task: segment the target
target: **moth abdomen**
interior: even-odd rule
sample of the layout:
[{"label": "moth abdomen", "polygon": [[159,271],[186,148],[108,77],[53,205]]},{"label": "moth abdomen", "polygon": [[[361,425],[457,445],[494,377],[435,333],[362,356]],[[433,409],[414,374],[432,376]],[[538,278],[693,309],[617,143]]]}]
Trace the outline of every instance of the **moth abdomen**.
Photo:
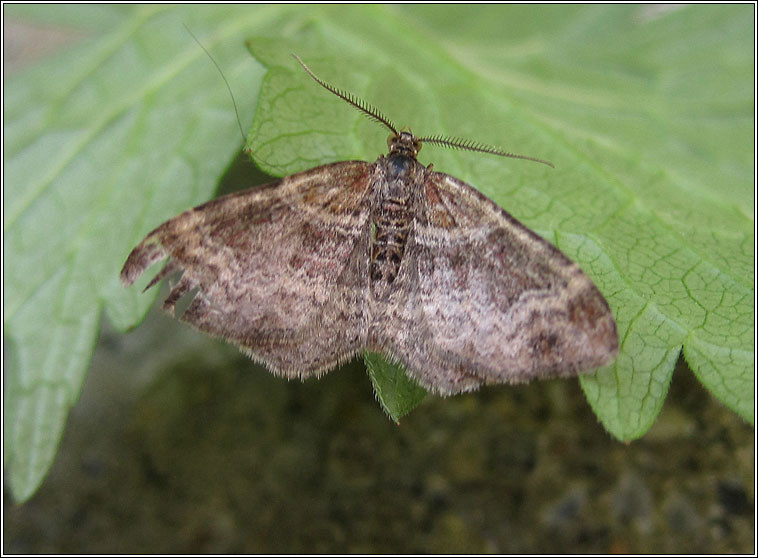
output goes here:
[{"label": "moth abdomen", "polygon": [[381,216],[374,221],[375,229],[371,244],[370,275],[372,282],[383,282],[391,285],[397,276],[404,256],[410,227],[410,216],[406,213],[403,217],[396,212],[393,216]]},{"label": "moth abdomen", "polygon": [[390,291],[390,287],[398,276],[405,252],[413,217],[413,210],[411,200],[412,189],[406,177],[413,172],[413,160],[401,155],[392,155],[382,160],[383,166],[382,178],[374,183],[375,193],[375,208],[372,215],[373,233],[371,238],[370,265],[370,277],[374,293],[381,299]]}]

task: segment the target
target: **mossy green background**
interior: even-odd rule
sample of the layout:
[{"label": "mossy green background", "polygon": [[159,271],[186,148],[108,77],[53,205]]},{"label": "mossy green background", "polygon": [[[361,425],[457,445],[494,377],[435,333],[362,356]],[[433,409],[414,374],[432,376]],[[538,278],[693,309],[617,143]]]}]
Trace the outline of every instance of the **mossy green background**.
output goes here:
[{"label": "mossy green background", "polygon": [[[666,10],[650,6],[577,7],[499,6],[451,7],[293,7],[11,6],[5,15],[68,30],[69,46],[8,77],[5,93],[4,319],[7,353],[4,446],[10,488],[17,499],[30,498],[53,462],[69,411],[77,402],[104,314],[120,330],[137,323],[154,298],[120,287],[117,273],[128,251],[153,225],[210,197],[242,142],[226,91],[214,68],[183,28],[185,23],[216,56],[235,93],[245,127],[256,109],[251,148],[260,167],[279,175],[350,157],[372,160],[384,151],[385,132],[318,89],[288,57],[294,49],[324,78],[376,104],[394,120],[419,132],[462,136],[553,161],[557,169],[425,147],[421,160],[476,186],[578,261],[607,296],[619,323],[623,350],[616,365],[581,380],[584,394],[605,428],[620,440],[643,436],[662,409],[680,349],[699,380],[711,393],[752,423],[753,415],[753,69],[752,6],[697,6]],[[551,387],[493,388],[456,400],[434,400],[402,420],[403,429],[428,408],[487,405],[490,397],[513,399]],[[149,347],[159,361],[173,353],[158,330]],[[356,418],[328,406],[323,410],[332,428]],[[492,481],[498,469],[489,456],[475,482]],[[457,515],[440,521],[466,533],[473,524]],[[270,72],[248,55],[243,41],[254,38],[251,49]],[[303,417],[275,415],[294,429]],[[683,438],[704,424],[693,415]],[[122,373],[130,377],[141,366],[131,362]],[[247,438],[249,455],[256,455],[256,440]],[[527,421],[522,433],[540,438]],[[310,390],[284,383],[278,390]],[[158,387],[144,378],[147,394]],[[506,547],[498,534],[493,549]],[[151,429],[138,421],[141,435]]]}]

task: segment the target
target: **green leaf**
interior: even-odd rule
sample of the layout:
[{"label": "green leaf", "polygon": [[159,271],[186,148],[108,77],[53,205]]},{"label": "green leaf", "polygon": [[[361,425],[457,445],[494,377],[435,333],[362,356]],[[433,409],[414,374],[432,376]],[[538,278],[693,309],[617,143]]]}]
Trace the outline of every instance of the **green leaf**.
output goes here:
[{"label": "green leaf", "polygon": [[[752,8],[748,6],[681,6],[673,10],[647,6],[172,6],[8,5],[6,17],[67,26],[78,42],[7,78],[4,94],[4,326],[10,351],[5,396],[5,456],[14,497],[29,498],[51,464],[69,410],[78,398],[103,308],[111,322],[123,330],[140,320],[155,296],[122,288],[117,277],[127,253],[153,226],[211,196],[216,183],[241,143],[228,94],[214,67],[184,29],[185,23],[215,56],[237,96],[243,126],[251,120],[263,71],[243,48],[245,38],[267,36],[251,49],[268,68],[252,133],[255,155],[264,168],[281,175],[352,157],[372,161],[385,151],[386,132],[314,84],[288,55],[295,50],[320,76],[376,105],[399,125],[408,124],[418,133],[461,136],[553,161],[557,168],[426,147],[420,159],[479,188],[580,263],[607,296],[618,319],[623,349],[616,365],[581,380],[589,401],[605,426],[621,440],[642,435],[662,405],[679,348],[706,388],[747,420],[753,421],[753,109]],[[391,381],[376,388],[383,399],[414,401],[401,387],[390,398]]]},{"label": "green leaf", "polygon": [[154,298],[122,287],[117,276],[127,254],[145,233],[168,217],[211,197],[220,175],[242,144],[231,101],[216,68],[184,28],[185,23],[217,57],[234,90],[246,96],[240,108],[243,122],[250,122],[261,70],[244,50],[245,30],[264,26],[267,10],[247,11],[244,17],[230,8],[100,7],[46,5],[43,10],[25,6],[9,6],[6,15],[33,21],[84,21],[77,34],[87,38],[8,79],[5,87],[4,218],[4,325],[13,358],[7,375],[4,419],[5,463],[10,469],[10,485],[15,498],[24,501],[35,491],[51,464],[70,408],[78,398],[98,331],[102,309],[117,328],[125,329],[140,320]]},{"label": "green leaf", "polygon": [[407,375],[401,366],[390,362],[380,354],[369,352],[365,352],[364,359],[367,370],[373,384],[377,399],[385,411],[394,422],[399,423],[400,418],[414,409],[425,397],[426,391]]},{"label": "green leaf", "polygon": [[622,352],[614,365],[582,377],[582,387],[599,418],[613,435],[624,440],[643,436],[661,409],[680,350],[705,387],[749,422],[753,422],[753,262],[752,117],[753,97],[750,8],[738,6],[692,6],[665,10],[647,6],[577,7],[493,6],[472,8],[416,6],[356,8],[322,12],[321,17],[282,47],[280,41],[251,39],[251,53],[268,68],[248,145],[259,165],[271,174],[289,174],[341,159],[375,160],[383,152],[386,131],[314,84],[287,55],[295,51],[320,77],[370,103],[399,124],[410,123],[418,134],[462,136],[554,162],[556,169],[473,154],[425,148],[419,159],[470,183],[553,242],[587,271],[608,298],[619,325]]}]

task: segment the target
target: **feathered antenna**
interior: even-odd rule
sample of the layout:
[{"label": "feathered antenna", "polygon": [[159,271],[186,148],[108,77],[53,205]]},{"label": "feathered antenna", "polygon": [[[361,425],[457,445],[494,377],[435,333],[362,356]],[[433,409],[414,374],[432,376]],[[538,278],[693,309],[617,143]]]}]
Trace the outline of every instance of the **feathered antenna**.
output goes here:
[{"label": "feathered antenna", "polygon": [[310,69],[296,54],[292,53],[292,55],[309,75],[318,83],[326,89],[350,104],[373,120],[384,125],[397,135],[398,133],[397,129],[379,110],[362,100],[349,93],[336,88],[317,77]]},{"label": "feathered antenna", "polygon": [[506,157],[527,160],[537,162],[555,168],[551,162],[539,158],[511,153],[489,145],[459,138],[448,138],[441,136],[432,136],[428,137],[417,138],[419,142],[434,144],[452,148],[485,153]]},{"label": "feathered antenna", "polygon": [[[428,143],[452,148],[485,153],[505,157],[534,161],[554,168],[553,164],[543,159],[507,152],[498,148],[469,140],[454,138],[447,138],[440,135],[416,138],[420,143]],[[291,54],[303,68],[316,82],[329,91],[347,102],[373,120],[384,125],[396,135],[400,135],[397,129],[379,110],[362,100],[349,93],[334,87],[316,76],[310,69],[295,53]]]}]

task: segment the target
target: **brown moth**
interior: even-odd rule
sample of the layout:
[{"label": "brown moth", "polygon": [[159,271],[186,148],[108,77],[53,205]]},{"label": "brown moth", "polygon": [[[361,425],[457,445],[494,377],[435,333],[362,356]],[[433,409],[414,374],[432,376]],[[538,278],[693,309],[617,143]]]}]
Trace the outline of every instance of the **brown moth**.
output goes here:
[{"label": "brown moth", "polygon": [[422,387],[445,396],[471,390],[483,384],[524,382],[536,378],[569,376],[611,363],[619,350],[616,326],[608,304],[590,279],[565,255],[466,183],[417,162],[422,142],[550,163],[465,141],[438,137],[417,138],[407,131],[398,131],[381,113],[356,98],[325,83],[295,56],[304,69],[321,85],[390,130],[389,153],[374,162],[350,161],[329,164],[283,178],[272,184],[221,197],[187,211],[155,228],[130,254],[120,275],[123,283],[130,286],[151,264],[169,259],[147,288],[173,273],[182,272],[162,307],[173,314],[178,299],[193,291],[195,297],[180,319],[205,332],[228,340],[275,373],[289,378],[319,375],[364,351],[375,351],[401,364]]}]

